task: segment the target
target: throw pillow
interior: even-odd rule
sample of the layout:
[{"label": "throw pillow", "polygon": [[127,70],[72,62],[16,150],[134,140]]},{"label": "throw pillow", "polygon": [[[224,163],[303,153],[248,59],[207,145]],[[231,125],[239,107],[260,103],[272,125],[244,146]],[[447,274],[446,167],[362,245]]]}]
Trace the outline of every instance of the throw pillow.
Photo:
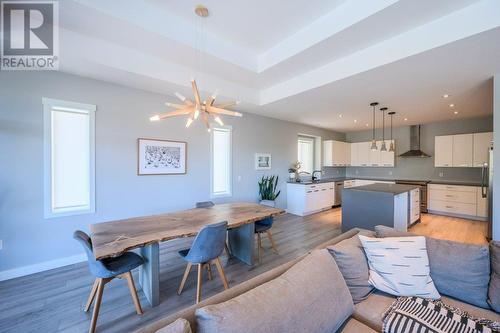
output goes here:
[{"label": "throw pillow", "polygon": [[500,241],[492,241],[490,244],[491,266],[492,271],[491,276],[488,293],[488,302],[492,309],[498,313],[500,313]]},{"label": "throw pillow", "polygon": [[218,304],[210,305],[197,309],[195,313],[198,327],[197,333],[228,333],[233,332],[244,333],[259,332],[263,333],[280,332],[303,332],[320,333],[335,332],[353,312],[354,306],[349,291],[341,274],[335,262],[326,249],[321,249],[312,252],[280,276],[230,300]]},{"label": "throw pillow", "polygon": [[[487,245],[480,245],[468,244],[426,237],[431,276],[439,293],[450,296],[468,303],[474,305],[484,308],[490,308],[487,301],[488,295],[488,287],[490,279],[490,265],[489,250]],[[384,226],[375,226],[377,237],[392,237],[415,236],[411,233],[406,233]]]},{"label": "throw pillow", "polygon": [[439,300],[430,300],[417,297],[400,297],[395,301],[384,315],[383,320],[383,328],[382,332],[387,333],[420,332],[427,332],[446,333],[451,332],[462,333],[481,333],[498,332],[500,329],[500,323],[486,319],[476,318],[464,311],[454,307],[450,306]]},{"label": "throw pillow", "polygon": [[357,235],[327,247],[327,248],[333,256],[345,280],[355,304],[365,300],[373,290],[374,288],[369,282],[369,271],[368,262],[361,243]]},{"label": "throw pillow", "polygon": [[429,261],[427,253],[425,237],[419,236],[411,237],[372,238],[359,235],[360,240],[366,253],[370,270],[370,283],[376,288],[387,293],[397,296],[417,296],[434,299],[441,298],[438,293],[430,276]]}]

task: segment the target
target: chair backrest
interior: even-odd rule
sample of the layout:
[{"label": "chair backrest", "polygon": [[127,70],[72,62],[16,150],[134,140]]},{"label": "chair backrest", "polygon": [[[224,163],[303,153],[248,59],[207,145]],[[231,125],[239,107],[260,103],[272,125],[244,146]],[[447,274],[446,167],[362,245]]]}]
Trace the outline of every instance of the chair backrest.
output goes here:
[{"label": "chair backrest", "polygon": [[203,227],[196,237],[185,259],[192,263],[204,263],[212,260],[220,256],[223,252],[226,239],[227,227],[227,221],[216,223]]},{"label": "chair backrest", "polygon": [[196,208],[206,208],[211,207],[215,205],[212,201],[206,201],[202,202],[197,202],[196,204]]},{"label": "chair backrest", "polygon": [[255,222],[261,225],[269,226],[273,226],[272,225],[274,221],[273,217],[270,217],[266,218],[257,222]]},{"label": "chair backrest", "polygon": [[87,256],[89,268],[93,275],[98,276],[102,271],[106,269],[102,262],[100,260],[96,260],[94,254],[93,254],[91,238],[84,232],[80,230],[74,231],[73,238],[81,244],[85,251]]}]

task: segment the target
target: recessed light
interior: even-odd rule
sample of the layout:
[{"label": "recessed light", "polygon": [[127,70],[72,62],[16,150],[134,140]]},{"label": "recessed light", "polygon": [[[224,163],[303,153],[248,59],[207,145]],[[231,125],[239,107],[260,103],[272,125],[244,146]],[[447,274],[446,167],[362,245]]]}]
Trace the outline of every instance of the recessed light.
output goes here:
[{"label": "recessed light", "polygon": [[451,96],[449,94],[445,94],[441,96],[444,98],[447,98]]},{"label": "recessed light", "polygon": [[454,111],[454,113],[455,115],[459,113],[458,111]]},{"label": "recessed light", "polygon": [[357,120],[355,118],[354,123],[357,123]]},{"label": "recessed light", "polygon": [[369,124],[367,123],[364,125],[367,127],[369,127]]},{"label": "recessed light", "polygon": [[408,118],[404,118],[404,121],[408,121]]},{"label": "recessed light", "polygon": [[341,114],[339,114],[339,118],[342,118],[344,116]]},{"label": "recessed light", "polygon": [[449,107],[452,108],[456,105],[453,104],[449,104]]}]

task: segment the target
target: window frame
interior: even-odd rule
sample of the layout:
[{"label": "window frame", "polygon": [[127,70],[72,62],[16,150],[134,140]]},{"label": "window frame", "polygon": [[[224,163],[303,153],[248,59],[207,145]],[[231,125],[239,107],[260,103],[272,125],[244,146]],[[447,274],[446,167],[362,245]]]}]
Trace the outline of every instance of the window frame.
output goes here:
[{"label": "window frame", "polygon": [[[66,216],[89,214],[95,213],[95,189],[96,185],[95,168],[95,113],[97,109],[96,105],[87,104],[48,98],[42,97],[43,113],[44,159],[44,218],[47,219]],[[54,108],[69,112],[80,113],[89,115],[89,205],[81,209],[54,211],[53,206],[52,157],[52,111]]]},{"label": "window frame", "polygon": [[[232,147],[233,145],[232,140],[233,134],[233,130],[232,126],[218,126],[216,127],[212,127],[210,133],[210,198],[216,199],[217,198],[221,198],[232,197],[233,193],[232,192],[233,188],[232,184],[233,164],[233,156]],[[214,193],[214,131],[218,131],[216,130],[221,130],[229,132],[229,164],[228,187],[228,191],[221,193]]]}]

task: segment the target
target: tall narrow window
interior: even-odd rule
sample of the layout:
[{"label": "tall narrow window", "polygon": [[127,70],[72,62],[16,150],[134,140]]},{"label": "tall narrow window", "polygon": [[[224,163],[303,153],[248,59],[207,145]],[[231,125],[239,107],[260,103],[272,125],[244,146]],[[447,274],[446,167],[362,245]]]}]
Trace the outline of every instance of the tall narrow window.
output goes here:
[{"label": "tall narrow window", "polygon": [[212,197],[218,197],[231,196],[231,175],[232,163],[231,150],[232,132],[231,128],[224,127],[222,128],[212,128],[211,133],[211,148],[212,158],[211,167],[211,191]]},{"label": "tall narrow window", "polygon": [[43,98],[44,112],[44,137],[45,213],[46,218],[95,212],[95,114],[97,106]]},{"label": "tall narrow window", "polygon": [[314,168],[314,138],[306,137],[299,136],[298,141],[298,160],[301,164],[301,169],[299,170],[307,172],[312,173]]}]

